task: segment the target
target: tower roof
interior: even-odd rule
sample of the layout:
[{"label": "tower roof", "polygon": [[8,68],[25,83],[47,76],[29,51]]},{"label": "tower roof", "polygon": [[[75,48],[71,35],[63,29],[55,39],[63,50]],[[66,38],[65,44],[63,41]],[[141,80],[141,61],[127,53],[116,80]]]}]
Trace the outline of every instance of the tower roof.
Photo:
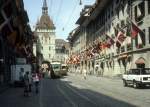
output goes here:
[{"label": "tower roof", "polygon": [[55,29],[55,27],[52,20],[51,19],[48,14],[48,9],[46,0],[44,0],[43,2],[42,13],[42,17],[41,15],[40,20],[38,20],[36,25],[36,29]]}]

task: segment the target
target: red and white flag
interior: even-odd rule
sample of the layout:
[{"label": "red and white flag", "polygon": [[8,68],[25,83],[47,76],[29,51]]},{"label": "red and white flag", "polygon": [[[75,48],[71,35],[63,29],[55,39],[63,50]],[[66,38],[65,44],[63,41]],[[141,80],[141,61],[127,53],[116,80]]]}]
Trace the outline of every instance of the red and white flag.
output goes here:
[{"label": "red and white flag", "polygon": [[117,36],[117,40],[120,44],[123,43],[126,38],[126,37],[122,31],[119,31]]},{"label": "red and white flag", "polygon": [[131,37],[134,38],[137,36],[137,35],[141,30],[132,22]]}]

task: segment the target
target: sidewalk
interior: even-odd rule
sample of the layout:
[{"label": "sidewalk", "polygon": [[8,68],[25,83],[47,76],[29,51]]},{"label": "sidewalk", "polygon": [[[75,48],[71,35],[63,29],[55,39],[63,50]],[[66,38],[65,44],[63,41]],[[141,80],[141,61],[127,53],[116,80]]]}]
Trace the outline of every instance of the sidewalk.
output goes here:
[{"label": "sidewalk", "polygon": [[[122,77],[120,76],[112,76],[114,77],[108,76],[101,76],[91,75],[87,74],[87,78],[89,79],[93,79],[91,80],[96,79],[108,79],[113,80],[111,79],[115,80],[119,80],[118,81],[122,80]],[[84,75],[82,74],[69,73],[68,75],[71,75],[81,77]]]},{"label": "sidewalk", "polygon": [[9,86],[7,85],[0,85],[0,94],[7,90],[8,88],[9,90]]},{"label": "sidewalk", "polygon": [[4,91],[2,92],[4,93],[0,93],[0,106],[3,107],[39,107],[39,95],[34,94],[32,93],[30,97],[24,97],[23,94],[24,89],[22,88],[10,88]]}]

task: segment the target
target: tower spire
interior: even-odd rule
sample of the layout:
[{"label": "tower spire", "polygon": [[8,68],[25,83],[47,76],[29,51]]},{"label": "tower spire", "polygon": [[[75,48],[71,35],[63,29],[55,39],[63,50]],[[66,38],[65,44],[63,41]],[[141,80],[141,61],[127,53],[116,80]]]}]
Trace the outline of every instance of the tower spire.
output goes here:
[{"label": "tower spire", "polygon": [[43,5],[42,10],[42,14],[46,14],[47,16],[48,12],[48,9],[46,0],[43,0]]}]

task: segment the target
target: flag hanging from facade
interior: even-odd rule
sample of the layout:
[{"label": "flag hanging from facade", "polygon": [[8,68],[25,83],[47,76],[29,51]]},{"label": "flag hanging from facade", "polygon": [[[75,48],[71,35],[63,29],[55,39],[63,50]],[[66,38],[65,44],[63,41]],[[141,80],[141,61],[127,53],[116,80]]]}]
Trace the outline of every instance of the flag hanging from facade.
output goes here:
[{"label": "flag hanging from facade", "polygon": [[126,37],[122,31],[119,31],[117,36],[117,40],[118,42],[123,43]]},{"label": "flag hanging from facade", "polygon": [[107,38],[106,43],[108,48],[110,48],[115,42],[112,38],[107,35],[106,34]]},{"label": "flag hanging from facade", "polygon": [[137,35],[141,30],[132,22],[131,37],[134,38],[137,36]]}]

